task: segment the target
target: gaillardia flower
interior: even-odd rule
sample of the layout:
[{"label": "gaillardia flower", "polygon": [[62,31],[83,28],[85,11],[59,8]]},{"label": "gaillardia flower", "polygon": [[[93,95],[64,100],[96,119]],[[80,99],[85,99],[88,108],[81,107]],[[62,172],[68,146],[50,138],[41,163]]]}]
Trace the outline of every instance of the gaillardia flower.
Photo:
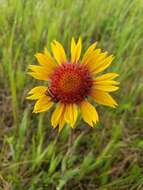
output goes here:
[{"label": "gaillardia flower", "polygon": [[51,117],[51,123],[54,128],[58,126],[60,131],[64,126],[66,122],[72,127],[74,127],[79,113],[80,112],[83,119],[89,126],[93,127],[95,123],[99,120],[98,114],[95,108],[89,101],[93,102],[94,101],[97,103],[115,108],[117,105],[116,101],[111,97],[109,93],[118,89],[119,82],[112,80],[119,75],[115,73],[108,73],[98,76],[98,74],[107,68],[111,63],[114,57],[106,52],[101,52],[101,49],[96,49],[96,43],[92,44],[87,50],[84,55],[82,59],[80,60],[82,45],[81,39],[80,37],[77,43],[72,37],[71,46],[71,58],[72,59],[68,60],[64,49],[62,45],[58,42],[56,40],[51,43],[51,47],[54,58],[53,58],[46,48],[43,53],[38,53],[35,55],[40,65],[30,65],[29,67],[30,71],[28,73],[38,80],[42,80],[47,81],[47,86],[38,86],[32,89],[28,94],[27,99],[36,100],[33,112],[37,113],[49,110],[53,105],[55,108]]}]

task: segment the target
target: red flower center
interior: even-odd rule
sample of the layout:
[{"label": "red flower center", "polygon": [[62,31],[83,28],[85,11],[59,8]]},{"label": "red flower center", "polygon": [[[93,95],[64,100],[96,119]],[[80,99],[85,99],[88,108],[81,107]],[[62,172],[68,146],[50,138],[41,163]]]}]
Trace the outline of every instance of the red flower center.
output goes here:
[{"label": "red flower center", "polygon": [[49,92],[54,101],[60,101],[64,103],[78,103],[82,101],[83,99],[89,95],[91,90],[92,84],[92,78],[90,73],[86,66],[77,63],[75,64],[66,63],[68,64],[63,64],[57,67],[53,74],[51,75],[50,79]]}]

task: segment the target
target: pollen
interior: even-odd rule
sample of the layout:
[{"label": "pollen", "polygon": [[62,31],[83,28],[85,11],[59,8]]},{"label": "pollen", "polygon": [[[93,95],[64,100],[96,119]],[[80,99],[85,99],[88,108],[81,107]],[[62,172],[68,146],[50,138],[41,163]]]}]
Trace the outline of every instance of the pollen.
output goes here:
[{"label": "pollen", "polygon": [[49,88],[50,94],[55,101],[60,101],[64,103],[80,103],[83,99],[89,95],[93,84],[91,75],[87,67],[78,63],[73,64],[69,63],[65,63],[67,64],[63,64],[57,67],[54,72],[51,76],[50,79],[50,83]]}]

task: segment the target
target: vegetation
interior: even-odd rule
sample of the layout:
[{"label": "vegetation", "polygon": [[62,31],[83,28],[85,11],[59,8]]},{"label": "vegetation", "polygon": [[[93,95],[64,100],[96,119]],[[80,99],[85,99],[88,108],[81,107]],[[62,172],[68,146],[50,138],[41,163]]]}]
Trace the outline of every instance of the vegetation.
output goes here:
[{"label": "vegetation", "polygon": [[[143,98],[143,53],[142,49],[143,39],[143,4],[142,0],[122,0],[118,1],[114,0],[59,0],[1,0],[0,3],[0,108],[0,190],[109,190],[143,190],[143,184]],[[50,124],[50,113],[36,114],[32,113],[33,104],[25,99],[27,92],[35,85],[40,83],[27,75],[27,66],[32,63],[36,62],[34,55],[37,51],[43,51],[45,46],[49,48],[51,40],[56,39],[63,43],[65,48],[69,50],[72,35],[76,38],[82,36],[84,44],[84,51],[93,41],[98,41],[98,46],[106,50],[115,55],[115,60],[109,70],[114,71],[120,74],[119,80],[121,84],[120,90],[113,94],[120,106],[116,109],[117,110],[97,105],[97,109],[100,115],[100,122],[92,129],[88,127],[85,123],[79,121],[76,128],[72,130],[67,126],[59,135],[58,130],[52,128]]]}]

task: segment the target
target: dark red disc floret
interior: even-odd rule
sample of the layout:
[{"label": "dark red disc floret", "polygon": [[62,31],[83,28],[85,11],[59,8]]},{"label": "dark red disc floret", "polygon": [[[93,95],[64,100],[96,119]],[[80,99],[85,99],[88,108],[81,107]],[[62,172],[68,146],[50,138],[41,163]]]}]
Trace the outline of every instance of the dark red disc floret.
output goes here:
[{"label": "dark red disc floret", "polygon": [[77,63],[74,64],[68,63],[64,64],[63,64],[57,67],[53,73],[50,78],[49,91],[49,93],[53,100],[59,102],[57,101],[62,101],[60,102],[68,104],[73,103],[79,103],[86,97],[90,94],[92,85],[93,84],[91,74],[87,67],[84,65]]}]

